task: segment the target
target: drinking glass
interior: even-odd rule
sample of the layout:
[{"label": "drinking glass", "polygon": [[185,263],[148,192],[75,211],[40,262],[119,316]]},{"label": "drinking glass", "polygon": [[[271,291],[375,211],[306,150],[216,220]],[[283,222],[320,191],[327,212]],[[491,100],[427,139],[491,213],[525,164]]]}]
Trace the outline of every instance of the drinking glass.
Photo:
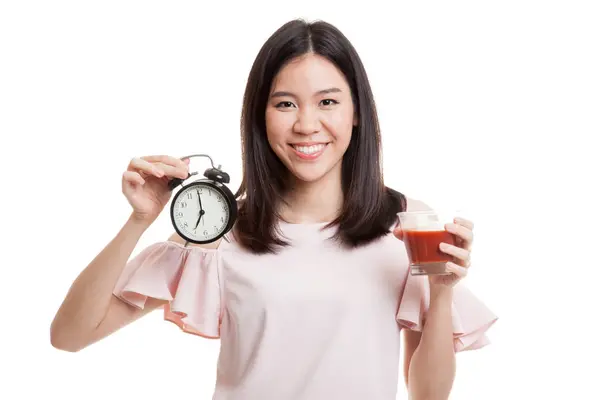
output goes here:
[{"label": "drinking glass", "polygon": [[456,236],[445,230],[445,224],[449,223],[453,223],[454,217],[459,214],[456,212],[445,212],[433,210],[426,211],[407,211],[398,213],[400,221],[400,227],[402,230],[402,239],[405,245],[409,260],[410,272],[413,275],[446,275],[451,274],[446,271],[446,262],[450,261],[454,261],[454,257],[441,251],[439,247],[441,242],[443,242],[453,245],[457,245]]}]

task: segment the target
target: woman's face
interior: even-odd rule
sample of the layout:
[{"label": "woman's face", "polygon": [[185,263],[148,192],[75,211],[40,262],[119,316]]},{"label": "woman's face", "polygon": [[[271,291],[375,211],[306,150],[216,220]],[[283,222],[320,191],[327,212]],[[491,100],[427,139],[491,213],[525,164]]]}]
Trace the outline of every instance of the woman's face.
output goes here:
[{"label": "woman's face", "polygon": [[283,67],[274,79],[266,108],[266,122],[267,136],[270,146],[295,178],[304,182],[315,182],[332,172],[337,173],[341,172],[341,160],[349,145],[353,126],[356,122],[350,89],[343,75],[336,66],[323,57],[310,53],[292,61]]}]

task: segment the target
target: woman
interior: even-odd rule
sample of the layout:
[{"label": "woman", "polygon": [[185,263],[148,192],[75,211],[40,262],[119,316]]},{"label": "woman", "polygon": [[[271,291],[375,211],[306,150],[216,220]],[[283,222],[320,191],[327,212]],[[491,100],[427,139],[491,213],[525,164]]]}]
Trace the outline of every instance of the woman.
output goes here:
[{"label": "woman", "polygon": [[384,186],[381,168],[379,127],[373,98],[365,70],[351,43],[335,27],[323,22],[309,24],[298,19],[284,25],[267,40],[252,66],[245,93],[242,116],[243,181],[238,192],[239,216],[234,228],[221,240],[205,246],[188,245],[176,234],[145,249],[129,261],[140,237],[169,201],[168,179],[188,177],[188,162],[169,156],[134,157],[123,176],[123,191],[134,211],[119,233],[76,279],[52,323],[52,345],[67,351],[79,351],[161,306],[166,320],[176,323],[184,332],[222,340],[214,399],[396,399],[400,332],[404,328],[404,376],[412,398],[447,398],[454,380],[455,352],[484,346],[487,342],[485,331],[497,318],[465,288],[456,285],[466,274],[473,235],[473,222],[458,219],[447,228],[461,239],[462,246],[442,250],[456,258],[447,268],[453,275],[424,278],[410,275],[397,212],[428,208],[423,202],[411,199]]}]

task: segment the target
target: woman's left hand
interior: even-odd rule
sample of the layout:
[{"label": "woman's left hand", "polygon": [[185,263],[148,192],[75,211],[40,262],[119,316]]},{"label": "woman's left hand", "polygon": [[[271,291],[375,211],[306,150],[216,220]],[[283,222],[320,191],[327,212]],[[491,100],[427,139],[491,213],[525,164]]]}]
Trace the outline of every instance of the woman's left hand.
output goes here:
[{"label": "woman's left hand", "polygon": [[474,226],[473,222],[461,217],[456,217],[453,223],[449,223],[445,225],[445,230],[456,236],[456,240],[457,246],[445,243],[440,244],[441,251],[454,257],[454,262],[447,262],[446,270],[452,274],[448,275],[429,275],[429,282],[432,289],[443,286],[452,287],[466,276],[470,265],[471,250],[474,236],[473,231]]}]

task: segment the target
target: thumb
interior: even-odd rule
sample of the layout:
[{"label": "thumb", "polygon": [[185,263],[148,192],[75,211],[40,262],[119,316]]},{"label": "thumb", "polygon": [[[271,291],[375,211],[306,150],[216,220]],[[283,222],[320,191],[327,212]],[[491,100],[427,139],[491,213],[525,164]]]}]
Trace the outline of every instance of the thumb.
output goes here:
[{"label": "thumb", "polygon": [[402,240],[403,240],[403,232],[401,228],[399,227],[398,227],[393,230],[393,232],[394,236],[399,239]]}]

